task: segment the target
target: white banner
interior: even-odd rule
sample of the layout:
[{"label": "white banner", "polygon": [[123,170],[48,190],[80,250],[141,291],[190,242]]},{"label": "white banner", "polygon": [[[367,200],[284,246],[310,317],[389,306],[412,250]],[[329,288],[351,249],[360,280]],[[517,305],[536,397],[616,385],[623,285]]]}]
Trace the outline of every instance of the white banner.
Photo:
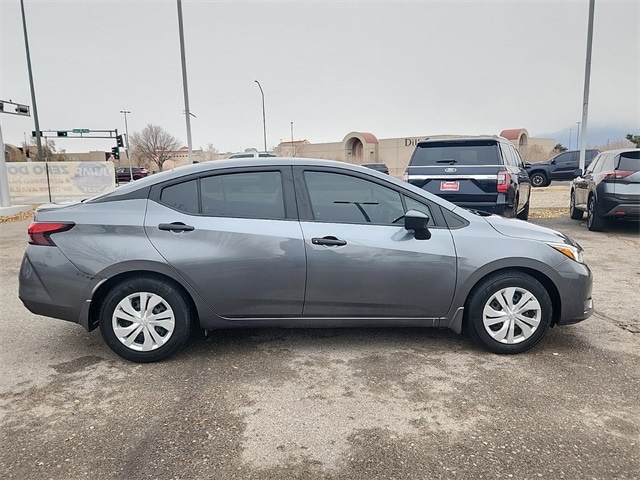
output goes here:
[{"label": "white banner", "polygon": [[6,162],[10,198],[13,204],[36,204],[49,203],[49,191],[53,202],[59,202],[86,199],[115,188],[115,171],[113,162],[106,161],[102,162]]}]

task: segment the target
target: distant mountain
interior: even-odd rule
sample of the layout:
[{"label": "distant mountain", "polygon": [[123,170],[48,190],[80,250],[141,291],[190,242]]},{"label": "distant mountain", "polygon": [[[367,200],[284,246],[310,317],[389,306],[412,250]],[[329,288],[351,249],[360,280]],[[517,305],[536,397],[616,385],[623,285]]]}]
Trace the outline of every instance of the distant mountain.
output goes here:
[{"label": "distant mountain", "polygon": [[[589,147],[606,145],[610,142],[623,141],[628,133],[637,134],[637,128],[631,127],[587,126],[587,146]],[[557,142],[570,149],[578,149],[577,142],[577,124],[559,131],[551,133],[531,134],[532,137],[551,138]],[[571,145],[568,144],[571,137]]]}]

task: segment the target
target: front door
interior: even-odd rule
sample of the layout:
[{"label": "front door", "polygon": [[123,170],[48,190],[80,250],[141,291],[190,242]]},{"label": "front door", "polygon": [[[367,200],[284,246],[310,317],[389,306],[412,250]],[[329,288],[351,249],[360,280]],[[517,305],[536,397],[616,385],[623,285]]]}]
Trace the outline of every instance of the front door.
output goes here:
[{"label": "front door", "polygon": [[353,175],[300,168],[295,174],[296,188],[306,196],[298,204],[308,206],[308,218],[301,221],[307,260],[307,286],[303,313],[305,317],[438,318],[446,314],[451,304],[456,282],[456,257],[451,233],[445,226],[432,225],[430,240],[415,240],[413,233],[404,229],[402,216],[407,209],[421,209],[434,218],[427,202],[423,203],[407,197],[389,185],[385,185]]}]

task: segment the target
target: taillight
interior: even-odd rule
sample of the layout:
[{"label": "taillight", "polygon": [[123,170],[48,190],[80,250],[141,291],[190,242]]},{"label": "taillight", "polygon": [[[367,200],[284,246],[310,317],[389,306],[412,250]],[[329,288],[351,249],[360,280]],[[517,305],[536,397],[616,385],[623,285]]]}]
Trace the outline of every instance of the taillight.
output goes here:
[{"label": "taillight", "polygon": [[508,172],[504,171],[499,171],[497,177],[497,192],[500,193],[506,193],[508,192],[509,184],[509,176]]},{"label": "taillight", "polygon": [[402,178],[401,178],[403,182],[408,182],[409,178],[408,172],[405,170],[402,175]]},{"label": "taillight", "polygon": [[53,223],[33,222],[28,226],[29,243],[33,245],[53,246],[55,245],[50,236],[55,233],[67,231],[74,227],[74,223],[65,222]]},{"label": "taillight", "polygon": [[613,171],[604,173],[604,177],[603,180],[612,180],[621,179],[626,177],[636,172],[634,171],[620,170],[617,170]]}]

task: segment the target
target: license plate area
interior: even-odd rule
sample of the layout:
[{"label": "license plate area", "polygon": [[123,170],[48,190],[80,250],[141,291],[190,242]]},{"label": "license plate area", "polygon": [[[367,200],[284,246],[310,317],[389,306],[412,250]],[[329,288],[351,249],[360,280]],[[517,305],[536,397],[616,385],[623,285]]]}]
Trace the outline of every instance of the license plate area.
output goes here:
[{"label": "license plate area", "polygon": [[459,182],[457,181],[441,181],[440,184],[440,191],[455,191],[455,192],[459,191]]}]

